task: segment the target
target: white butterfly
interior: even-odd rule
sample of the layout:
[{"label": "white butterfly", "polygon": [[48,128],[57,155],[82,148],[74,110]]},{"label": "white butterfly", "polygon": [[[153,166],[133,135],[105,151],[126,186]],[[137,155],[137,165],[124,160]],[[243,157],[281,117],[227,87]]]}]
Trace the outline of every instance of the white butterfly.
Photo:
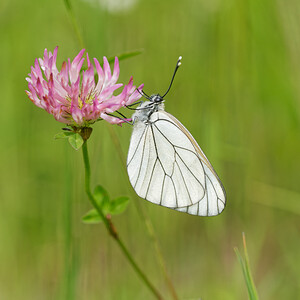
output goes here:
[{"label": "white butterfly", "polygon": [[195,140],[186,128],[173,116],[164,110],[164,97],[168,92],[171,86],[177,70],[181,63],[181,57],[179,57],[170,85],[166,93],[162,96],[156,94],[149,97],[143,91],[143,96],[149,100],[142,103],[136,110],[132,117],[134,126],[131,138],[127,160],[127,168],[130,181],[137,194],[141,197],[153,203],[161,205],[178,211],[201,216],[212,216],[220,214],[225,207],[226,200],[226,196],[224,188],[218,176],[203,152]]}]

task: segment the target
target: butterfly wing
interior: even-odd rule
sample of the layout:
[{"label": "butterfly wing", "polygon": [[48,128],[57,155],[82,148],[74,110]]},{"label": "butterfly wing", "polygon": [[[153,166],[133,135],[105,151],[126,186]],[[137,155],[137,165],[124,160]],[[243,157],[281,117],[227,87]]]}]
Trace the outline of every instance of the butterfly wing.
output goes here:
[{"label": "butterfly wing", "polygon": [[153,203],[157,204],[180,211],[202,216],[212,216],[221,213],[225,206],[226,198],[224,189],[216,173],[197,143],[185,127],[172,115],[162,110],[159,110],[151,115],[148,123],[139,122],[134,126],[129,149],[127,163],[127,167],[130,181],[137,194],[141,197]]}]

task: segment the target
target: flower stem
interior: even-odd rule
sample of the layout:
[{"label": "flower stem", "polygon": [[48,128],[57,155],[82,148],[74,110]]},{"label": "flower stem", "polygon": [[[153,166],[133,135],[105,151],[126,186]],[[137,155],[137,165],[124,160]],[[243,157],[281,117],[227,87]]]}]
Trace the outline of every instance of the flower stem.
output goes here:
[{"label": "flower stem", "polygon": [[65,198],[63,212],[64,236],[64,260],[65,264],[64,269],[64,284],[62,284],[62,290],[61,299],[67,299],[72,300],[76,298],[75,295],[78,271],[78,266],[79,260],[77,246],[74,247],[75,242],[73,238],[72,231],[73,233],[72,220],[73,203],[72,200],[72,173],[71,166],[69,158],[69,145],[65,144],[65,157],[68,157],[65,161]]},{"label": "flower stem", "polygon": [[[159,242],[154,230],[152,222],[147,213],[140,204],[138,199],[135,193],[131,193],[133,194],[134,203],[140,217],[143,222],[144,222],[151,240],[153,244],[156,253],[156,257],[165,278],[166,283],[168,288],[171,295],[174,300],[179,300],[173,284],[170,278],[162,252],[160,246]],[[126,163],[126,159],[124,154],[122,150],[120,142],[112,126],[107,126],[112,140],[117,151],[126,175],[127,175]]]},{"label": "flower stem", "polygon": [[105,216],[101,208],[97,203],[91,191],[90,186],[90,166],[88,153],[87,142],[86,140],[83,144],[82,149],[84,163],[85,169],[85,190],[91,203],[96,210],[103,221],[107,230],[117,243],[125,256],[135,271],[148,288],[150,289],[157,299],[163,299],[159,292],[156,289],[150,282],[149,280],[139,267],[124,244],[120,238],[114,225],[110,217],[109,218]]}]

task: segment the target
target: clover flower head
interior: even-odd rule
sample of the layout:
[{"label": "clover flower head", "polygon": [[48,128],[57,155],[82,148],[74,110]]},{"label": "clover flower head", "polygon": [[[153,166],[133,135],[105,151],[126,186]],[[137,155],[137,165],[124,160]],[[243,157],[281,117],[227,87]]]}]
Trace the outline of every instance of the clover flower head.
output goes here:
[{"label": "clover flower head", "polygon": [[112,74],[107,58],[103,56],[103,69],[96,58],[94,58],[94,63],[98,78],[95,82],[94,68],[86,52],[86,62],[87,68],[83,68],[85,58],[83,57],[85,50],[81,50],[71,63],[70,59],[63,63],[60,72],[56,66],[56,60],[58,47],[56,47],[52,53],[45,48],[43,59],[36,59],[27,78],[29,91],[26,91],[27,95],[34,104],[52,114],[56,120],[71,126],[80,127],[87,127],[99,119],[103,119],[112,124],[119,124],[128,121],[109,115],[124,106],[129,105],[141,98],[139,91],[144,87],[141,84],[138,89],[133,85],[133,78],[131,77],[128,84],[124,86],[122,91],[119,95],[114,95],[114,91],[120,88],[123,84],[117,82],[119,75],[119,62],[116,56]]}]

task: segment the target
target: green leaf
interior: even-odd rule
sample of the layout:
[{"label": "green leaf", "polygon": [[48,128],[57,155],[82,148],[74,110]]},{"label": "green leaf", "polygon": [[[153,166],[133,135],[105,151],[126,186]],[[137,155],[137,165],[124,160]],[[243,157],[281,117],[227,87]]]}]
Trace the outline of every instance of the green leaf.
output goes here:
[{"label": "green leaf", "polygon": [[[119,197],[111,201],[110,202],[109,197],[107,191],[102,187],[103,186],[97,185],[93,194],[93,195],[97,203],[97,204],[102,211],[104,215],[105,216],[109,215],[107,214],[114,215],[121,214],[126,208],[129,202],[129,198],[127,197]],[[82,217],[82,221],[87,224],[94,224],[102,222],[102,219],[95,208],[89,211]]]},{"label": "green leaf", "polygon": [[76,150],[80,149],[83,143],[83,140],[80,134],[78,133],[76,133],[68,137],[68,140],[71,146]]},{"label": "green leaf", "polygon": [[102,222],[102,220],[100,216],[96,210],[97,209],[92,209],[86,213],[82,218],[82,221],[87,224],[96,224]]},{"label": "green leaf", "polygon": [[119,197],[113,200],[109,203],[109,211],[108,213],[112,214],[110,215],[115,215],[120,214],[125,211],[129,203],[129,197],[121,196],[123,197]]},{"label": "green leaf", "polygon": [[64,131],[66,132],[61,132],[56,134],[54,137],[54,139],[64,139],[68,138],[76,133],[72,131]]},{"label": "green leaf", "polygon": [[[145,49],[140,49],[136,50],[128,52],[123,53],[119,55],[115,55],[118,57],[119,61],[127,59],[141,54],[144,50]],[[109,64],[110,63],[114,62],[115,58],[116,57],[109,57],[108,60]]]},{"label": "green leaf", "polygon": [[109,197],[108,193],[102,186],[98,185],[95,188],[93,195],[99,207],[103,210],[103,211],[105,215],[105,211],[104,210],[108,207],[109,203]]}]

